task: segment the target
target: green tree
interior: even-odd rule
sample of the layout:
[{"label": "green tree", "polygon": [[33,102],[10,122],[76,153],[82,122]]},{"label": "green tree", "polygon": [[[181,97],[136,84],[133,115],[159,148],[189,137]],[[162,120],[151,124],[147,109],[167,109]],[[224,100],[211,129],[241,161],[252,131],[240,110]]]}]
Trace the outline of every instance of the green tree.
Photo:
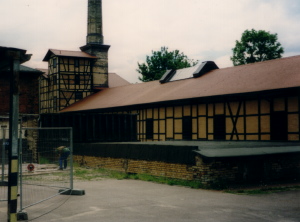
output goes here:
[{"label": "green tree", "polygon": [[283,47],[281,45],[277,40],[277,34],[271,34],[263,30],[257,31],[253,29],[251,30],[245,30],[239,42],[237,39],[235,47],[231,50],[233,50],[233,55],[230,59],[233,61],[233,65],[236,66],[245,64],[252,63],[281,58],[284,51]]},{"label": "green tree", "polygon": [[138,63],[138,67],[137,72],[141,74],[143,76],[138,79],[145,82],[156,80],[159,80],[166,71],[167,70],[174,69],[178,69],[190,67],[195,65],[199,62],[188,59],[188,57],[178,50],[170,51],[169,52],[167,47],[161,47],[161,51],[152,51],[152,55],[150,56],[146,56],[146,62],[144,63]]}]

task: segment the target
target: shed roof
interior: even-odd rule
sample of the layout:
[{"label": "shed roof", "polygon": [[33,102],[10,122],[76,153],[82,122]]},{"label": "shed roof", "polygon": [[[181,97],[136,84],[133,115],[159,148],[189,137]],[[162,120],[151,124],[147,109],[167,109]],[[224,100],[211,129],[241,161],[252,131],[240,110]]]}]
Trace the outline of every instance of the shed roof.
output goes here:
[{"label": "shed roof", "polygon": [[32,55],[30,54],[26,54],[26,50],[17,48],[0,46],[0,71],[5,70],[10,65],[9,60],[13,58],[13,59],[17,59],[19,60],[21,64],[27,61],[29,61]]},{"label": "shed roof", "polygon": [[223,148],[209,149],[205,149],[195,150],[195,152],[203,156],[211,158],[235,157],[251,156],[255,156],[270,155],[274,154],[295,153],[300,153],[300,147],[298,146],[290,146],[286,145],[288,146],[274,147],[267,147],[247,148],[242,147],[236,148],[229,148],[225,149]]},{"label": "shed roof", "polygon": [[213,70],[197,78],[192,78],[160,84],[160,81],[155,81],[105,89],[65,108],[62,112],[89,110],[111,108],[128,106],[162,102],[215,96],[228,95],[279,89],[291,88],[300,86],[300,56],[289,57],[233,67]]},{"label": "shed roof", "polygon": [[187,150],[194,150],[192,151],[199,154],[202,156],[209,158],[220,158],[239,157],[260,156],[282,154],[296,153],[300,153],[300,143],[297,141],[290,141],[286,142],[278,141],[275,142],[271,141],[149,141],[145,142],[122,142],[100,143],[101,144],[123,144],[134,145],[165,146],[174,147],[179,146],[183,146],[187,148]]},{"label": "shed roof", "polygon": [[[31,73],[40,74],[44,73],[39,69],[36,69],[32,68],[22,65],[20,65],[20,70],[18,70],[22,73]],[[3,71],[7,71],[7,73],[10,69],[10,67],[8,67]]]},{"label": "shed roof", "polygon": [[60,57],[73,57],[84,58],[97,59],[97,57],[81,51],[71,51],[65,50],[49,49],[46,55],[43,60],[44,61],[48,61],[51,55],[52,54],[53,54]]}]

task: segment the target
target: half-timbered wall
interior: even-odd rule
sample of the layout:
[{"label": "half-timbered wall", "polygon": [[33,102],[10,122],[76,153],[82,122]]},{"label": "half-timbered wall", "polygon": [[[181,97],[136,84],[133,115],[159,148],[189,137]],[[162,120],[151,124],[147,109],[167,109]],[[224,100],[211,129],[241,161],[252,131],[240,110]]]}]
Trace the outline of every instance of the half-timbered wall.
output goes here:
[{"label": "half-timbered wall", "polygon": [[48,66],[49,73],[48,78],[42,77],[40,81],[40,113],[55,113],[72,104],[84,98],[89,95],[93,92],[92,87],[93,82],[92,77],[92,61],[89,59],[80,58],[76,57],[58,57],[53,55],[49,60],[49,68]]},{"label": "half-timbered wall", "polygon": [[[240,101],[205,103],[196,104],[160,107],[156,107],[136,111],[139,113],[138,118],[138,139],[141,141],[188,140],[283,140],[298,141],[300,137],[299,126],[299,96],[281,96],[265,99],[257,99]],[[149,135],[151,131],[154,135]]]},{"label": "half-timbered wall", "polygon": [[108,110],[83,111],[79,113],[91,113],[96,112],[100,114],[136,114],[137,122],[137,140],[142,141],[190,140],[226,140],[279,141],[300,141],[300,120],[299,116],[300,110],[300,94],[298,89],[287,90],[270,92],[258,93],[254,95],[240,95],[235,98],[229,96],[225,97],[218,97],[211,99],[202,100],[178,101],[174,105],[152,104],[147,104],[147,108],[143,109],[130,108],[106,109]]}]

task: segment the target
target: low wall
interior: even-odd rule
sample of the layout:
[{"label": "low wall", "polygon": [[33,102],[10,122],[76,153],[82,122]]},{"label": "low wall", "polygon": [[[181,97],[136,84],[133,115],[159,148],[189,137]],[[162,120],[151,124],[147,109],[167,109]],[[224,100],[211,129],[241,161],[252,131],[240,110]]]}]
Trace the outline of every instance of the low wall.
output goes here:
[{"label": "low wall", "polygon": [[118,171],[127,173],[146,174],[157,176],[189,180],[193,180],[192,166],[190,166],[183,164],[168,163],[155,161],[137,160],[117,158],[100,157],[90,156],[81,156],[75,155],[73,158],[74,162],[78,163],[82,166],[86,166],[94,168],[104,168]]},{"label": "low wall", "polygon": [[[87,166],[95,168],[105,168],[119,171],[127,173],[150,174],[150,175],[189,180],[196,180],[207,186],[223,186],[235,184],[254,183],[266,183],[284,180],[300,180],[300,154],[287,154],[260,156],[225,158],[206,158],[194,152],[195,147],[184,147],[160,146],[156,147],[148,145],[141,145],[138,147],[122,144],[74,144],[74,161],[83,166]],[[112,157],[107,156],[110,152]]]}]

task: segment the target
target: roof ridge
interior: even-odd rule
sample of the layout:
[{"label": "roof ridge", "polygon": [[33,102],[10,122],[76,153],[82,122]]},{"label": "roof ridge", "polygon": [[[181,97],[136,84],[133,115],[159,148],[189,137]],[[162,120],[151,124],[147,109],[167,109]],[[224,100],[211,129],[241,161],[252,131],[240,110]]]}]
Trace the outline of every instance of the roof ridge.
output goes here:
[{"label": "roof ridge", "polygon": [[235,66],[233,66],[221,68],[218,70],[231,69],[229,68],[242,67],[247,66],[256,65],[264,63],[274,62],[275,60],[279,61],[277,60],[286,60],[291,59],[296,57],[300,57],[300,55],[295,55],[293,56],[284,57],[268,60],[262,61],[251,63],[241,65]]},{"label": "roof ridge", "polygon": [[63,51],[72,51],[77,52],[77,51],[79,52],[83,52],[80,50],[74,51],[76,50],[70,50],[56,49],[51,48],[48,50],[52,50]]}]

